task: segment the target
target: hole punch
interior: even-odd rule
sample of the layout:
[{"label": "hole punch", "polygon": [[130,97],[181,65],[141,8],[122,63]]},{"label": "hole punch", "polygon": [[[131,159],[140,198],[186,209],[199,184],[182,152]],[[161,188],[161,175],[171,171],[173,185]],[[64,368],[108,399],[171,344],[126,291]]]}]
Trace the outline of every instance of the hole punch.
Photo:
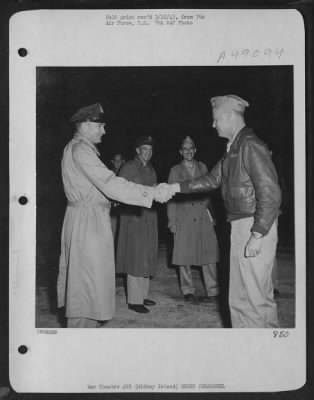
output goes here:
[{"label": "hole punch", "polygon": [[28,53],[27,49],[23,48],[19,48],[21,49],[18,49],[18,53],[20,57],[26,57]]},{"label": "hole punch", "polygon": [[26,354],[28,350],[28,347],[24,345],[22,345],[18,347],[18,352],[21,354]]},{"label": "hole punch", "polygon": [[18,201],[20,201],[18,202],[22,205],[24,205],[28,203],[28,200],[26,196],[21,196]]}]

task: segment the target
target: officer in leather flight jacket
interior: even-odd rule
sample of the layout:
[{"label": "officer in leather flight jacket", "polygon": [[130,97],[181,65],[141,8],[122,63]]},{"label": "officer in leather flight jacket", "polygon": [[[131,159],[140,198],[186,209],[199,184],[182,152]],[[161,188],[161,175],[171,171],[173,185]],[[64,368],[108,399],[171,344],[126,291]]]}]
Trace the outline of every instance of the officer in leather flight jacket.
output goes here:
[{"label": "officer in leather flight jacket", "polygon": [[273,295],[273,289],[271,276],[276,252],[277,240],[277,221],[281,200],[281,192],[270,152],[265,144],[254,134],[253,130],[245,126],[244,109],[249,106],[248,102],[235,95],[218,96],[211,99],[213,111],[213,127],[217,129],[219,136],[229,139],[225,155],[210,172],[200,177],[180,184],[180,191],[186,193],[211,190],[221,187],[225,206],[231,226],[230,280],[229,287],[229,302],[232,326],[239,328],[278,328],[277,307]]},{"label": "officer in leather flight jacket", "polygon": [[227,219],[230,221],[253,216],[255,221],[250,231],[259,233],[263,236],[268,233],[273,223],[278,216],[281,199],[281,192],[278,184],[278,180],[274,165],[271,161],[269,151],[266,146],[254,133],[252,129],[244,127],[237,135],[229,150],[224,156],[209,173],[199,178],[181,184],[181,192],[191,192],[212,190],[221,187],[222,194],[227,212]]}]

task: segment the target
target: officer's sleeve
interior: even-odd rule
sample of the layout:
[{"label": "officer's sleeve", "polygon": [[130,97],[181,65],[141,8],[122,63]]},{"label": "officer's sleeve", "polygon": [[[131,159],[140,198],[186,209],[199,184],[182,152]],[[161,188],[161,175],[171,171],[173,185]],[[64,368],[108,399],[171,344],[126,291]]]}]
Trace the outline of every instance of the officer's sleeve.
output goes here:
[{"label": "officer's sleeve", "polygon": [[222,172],[222,160],[220,160],[213,168],[211,171],[201,176],[201,177],[180,183],[180,192],[184,193],[205,192],[213,190],[221,186]]},{"label": "officer's sleeve", "polygon": [[256,205],[256,211],[254,217],[254,224],[251,230],[253,232],[260,232],[263,236],[267,234],[278,215],[281,202],[281,191],[278,182],[276,171],[267,148],[264,144],[255,140],[248,140],[243,145],[243,159],[246,170],[252,182],[255,191]]},{"label": "officer's sleeve", "polygon": [[148,207],[151,207],[154,196],[154,188],[147,186],[137,184],[128,181],[122,177],[118,177],[102,163],[93,150],[87,146],[81,146],[73,149],[73,159],[77,166],[90,182],[96,186],[103,194],[114,200],[128,204]]},{"label": "officer's sleeve", "polygon": [[[170,200],[167,204],[167,209],[168,223],[168,227],[175,226],[176,224],[176,204],[175,200]],[[169,175],[168,180],[168,184],[177,183],[176,175],[174,169],[175,168],[172,168]]]}]

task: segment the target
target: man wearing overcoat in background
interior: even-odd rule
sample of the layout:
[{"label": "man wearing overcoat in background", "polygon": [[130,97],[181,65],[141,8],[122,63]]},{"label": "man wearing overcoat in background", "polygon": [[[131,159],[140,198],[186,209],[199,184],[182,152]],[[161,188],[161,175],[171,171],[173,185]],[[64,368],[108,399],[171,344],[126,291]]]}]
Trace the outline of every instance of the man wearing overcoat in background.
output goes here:
[{"label": "man wearing overcoat in background", "polygon": [[[122,206],[120,212],[120,222],[117,246],[116,265],[116,272],[127,274],[127,300],[129,309],[139,313],[148,313],[150,309],[145,306],[151,306],[156,305],[154,301],[148,298],[149,285],[150,277],[154,276],[157,264],[158,242],[158,228],[157,213],[155,209],[147,209],[142,207],[126,206]],[[135,158],[124,163],[120,170],[119,175],[129,181],[144,185],[153,186],[157,185],[157,175],[150,161],[153,153],[153,141],[151,136],[142,136],[137,139],[135,144],[136,154]]]},{"label": "man wearing overcoat in background", "polygon": [[[219,260],[219,254],[218,243],[214,227],[214,222],[210,210],[210,201],[209,197],[202,194],[179,196],[167,203],[168,226],[174,237],[174,246],[172,259],[172,263],[179,266],[179,270],[180,286],[185,300],[190,302],[205,301],[213,301],[219,293],[216,264]],[[180,163],[172,167],[170,172],[168,181],[170,184],[184,181],[204,175],[208,172],[207,168],[205,164],[195,159],[196,149],[194,141],[188,136],[182,142],[180,149],[180,153],[183,159]],[[191,266],[197,266],[201,268],[206,294],[207,295],[196,298]]]},{"label": "man wearing overcoat in background", "polygon": [[170,198],[157,189],[129,182],[120,177],[116,177],[100,160],[96,144],[101,143],[101,138],[105,134],[103,113],[102,106],[98,103],[80,109],[72,116],[71,120],[75,125],[76,130],[73,138],[64,149],[62,161],[62,176],[65,193],[68,201],[62,230],[61,247],[58,282],[58,307],[65,307],[65,315],[67,319],[67,328],[96,328],[101,322],[111,320],[115,310],[115,271],[113,239],[109,213],[110,207],[110,199],[144,207],[151,207],[153,199],[163,202]]},{"label": "man wearing overcoat in background", "polygon": [[218,135],[228,139],[227,150],[224,156],[209,173],[201,177],[180,184],[180,191],[184,193],[198,192],[211,190],[221,187],[223,197],[231,227],[230,282],[229,289],[229,303],[233,328],[278,328],[277,306],[273,296],[272,271],[276,252],[277,240],[277,222],[281,200],[281,193],[276,172],[268,148],[244,122],[244,109],[249,106],[248,102],[235,95],[226,95],[212,98],[213,126],[218,131]]}]

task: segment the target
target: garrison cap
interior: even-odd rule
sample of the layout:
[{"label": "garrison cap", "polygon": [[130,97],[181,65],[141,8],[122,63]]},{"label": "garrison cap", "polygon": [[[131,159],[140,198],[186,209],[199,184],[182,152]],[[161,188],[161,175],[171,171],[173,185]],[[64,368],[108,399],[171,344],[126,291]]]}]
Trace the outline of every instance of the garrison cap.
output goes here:
[{"label": "garrison cap", "polygon": [[188,136],[184,138],[182,142],[181,147],[183,147],[185,145],[193,145],[191,146],[195,147],[195,143],[194,142],[191,138],[192,137]]},{"label": "garrison cap", "polygon": [[97,122],[101,123],[104,122],[104,115],[102,107],[100,103],[96,103],[96,104],[91,105],[81,108],[77,111],[76,111],[69,121],[74,122],[84,122],[88,121],[93,122]]},{"label": "garrison cap", "polygon": [[213,108],[223,108],[228,111],[237,111],[242,113],[244,112],[246,107],[249,107],[249,103],[245,100],[238,96],[234,95],[230,94],[232,95],[219,96],[211,98],[210,100]]},{"label": "garrison cap", "polygon": [[153,146],[153,138],[150,136],[141,136],[137,138],[135,144],[135,148],[137,148],[143,145],[149,145]]}]

